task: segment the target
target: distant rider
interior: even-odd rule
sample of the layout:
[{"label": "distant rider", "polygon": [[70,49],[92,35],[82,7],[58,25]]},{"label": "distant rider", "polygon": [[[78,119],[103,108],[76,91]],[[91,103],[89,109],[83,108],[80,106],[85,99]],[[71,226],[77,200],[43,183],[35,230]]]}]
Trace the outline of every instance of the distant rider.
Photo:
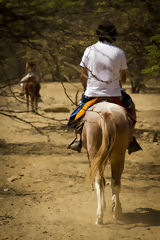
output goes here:
[{"label": "distant rider", "polygon": [[26,74],[20,81],[20,85],[22,89],[22,93],[21,91],[20,95],[23,96],[25,92],[26,83],[30,81],[35,81],[40,82],[40,77],[39,73],[36,68],[36,64],[32,62],[27,62],[26,65],[25,69],[26,73]]}]

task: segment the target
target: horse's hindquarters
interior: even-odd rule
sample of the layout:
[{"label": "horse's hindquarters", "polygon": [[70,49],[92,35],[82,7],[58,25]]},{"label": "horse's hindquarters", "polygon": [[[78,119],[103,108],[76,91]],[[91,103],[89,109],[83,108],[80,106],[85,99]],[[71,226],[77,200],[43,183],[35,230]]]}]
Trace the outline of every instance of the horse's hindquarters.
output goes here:
[{"label": "horse's hindquarters", "polygon": [[[125,110],[121,107],[117,105],[109,103],[103,102],[95,105],[87,111],[85,118],[85,122],[82,135],[83,142],[83,146],[87,149],[89,158],[91,163],[90,175],[91,175],[93,182],[95,178],[96,180],[96,187],[98,200],[97,217],[97,223],[103,223],[104,199],[104,185],[102,184],[104,169],[109,159],[111,164],[112,192],[113,214],[114,218],[118,218],[121,211],[121,206],[119,198],[120,189],[121,181],[121,176],[123,171],[125,158],[125,153],[128,146],[130,137],[131,135],[131,131]],[[97,182],[97,175],[99,180]]]},{"label": "horse's hindquarters", "polygon": [[87,151],[88,152],[91,159],[93,159],[95,156],[97,152],[101,145],[102,136],[102,132],[98,122],[98,118],[96,113],[96,116],[94,112],[88,112],[85,117],[85,121],[82,134],[82,140],[83,146]]},{"label": "horse's hindquarters", "polygon": [[30,96],[32,111],[38,110],[38,102],[40,87],[40,83],[36,81],[30,82],[32,81],[28,82],[27,83],[25,87],[27,102],[27,109],[29,112],[29,98]]}]

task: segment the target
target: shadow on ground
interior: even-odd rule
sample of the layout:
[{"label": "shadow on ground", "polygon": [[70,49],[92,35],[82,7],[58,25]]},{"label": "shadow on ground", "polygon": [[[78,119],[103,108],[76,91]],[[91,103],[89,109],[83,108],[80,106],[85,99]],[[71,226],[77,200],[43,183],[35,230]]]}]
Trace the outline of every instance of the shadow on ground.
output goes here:
[{"label": "shadow on ground", "polygon": [[134,211],[136,212],[127,213],[123,213],[122,217],[122,221],[125,223],[130,224],[136,224],[140,223],[144,224],[148,226],[160,226],[160,210],[153,209],[151,208],[139,208]]}]

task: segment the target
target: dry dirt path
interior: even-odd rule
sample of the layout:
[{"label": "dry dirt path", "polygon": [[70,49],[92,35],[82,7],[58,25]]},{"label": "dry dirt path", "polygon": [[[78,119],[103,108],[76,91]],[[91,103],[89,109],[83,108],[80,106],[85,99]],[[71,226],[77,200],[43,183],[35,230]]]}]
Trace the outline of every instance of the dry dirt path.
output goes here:
[{"label": "dry dirt path", "polygon": [[[67,129],[65,125],[66,121],[61,122],[39,117],[32,113],[22,113],[21,116],[26,120],[32,120],[49,138],[44,135],[38,134],[34,129],[27,125],[0,115],[0,210],[0,240],[95,240],[160,240],[160,234],[160,150],[159,146],[160,112],[160,96],[153,94],[136,94],[132,96],[136,104],[137,110],[138,120],[135,133],[143,148],[143,152],[135,153],[131,155],[126,154],[126,162],[124,172],[122,178],[122,184],[121,199],[123,211],[122,221],[115,222],[112,218],[111,209],[111,193],[110,186],[107,185],[105,192],[107,206],[104,219],[104,225],[98,226],[95,225],[96,207],[97,202],[95,192],[91,191],[90,185],[85,182],[85,177],[88,171],[88,162],[86,154],[84,150],[79,154],[66,149],[67,144],[74,136],[73,132]],[[43,101],[40,105],[40,114],[58,119],[65,119],[69,117],[69,113],[65,112],[60,113],[44,112],[45,108],[67,107],[71,111],[75,108],[67,98],[61,85],[57,83],[43,84],[41,92]],[[0,102],[2,108],[10,108],[20,110],[24,109],[25,105],[15,102],[14,98],[2,98]],[[80,84],[76,84],[75,89],[68,84],[64,84],[68,93],[74,101],[74,92]],[[108,184],[110,181],[110,168],[108,165],[104,173]]]}]

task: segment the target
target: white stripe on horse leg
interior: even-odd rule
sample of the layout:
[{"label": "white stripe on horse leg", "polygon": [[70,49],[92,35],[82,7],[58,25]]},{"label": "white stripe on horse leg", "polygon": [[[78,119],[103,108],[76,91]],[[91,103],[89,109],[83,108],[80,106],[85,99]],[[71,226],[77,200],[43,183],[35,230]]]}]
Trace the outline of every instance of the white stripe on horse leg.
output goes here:
[{"label": "white stripe on horse leg", "polygon": [[103,204],[101,203],[104,203],[103,196],[104,198],[102,191],[101,184],[100,186],[100,181],[99,181],[97,176],[96,175],[95,181],[95,185],[97,196],[98,201],[97,208],[97,217],[96,224],[103,224]]},{"label": "white stripe on horse leg", "polygon": [[115,185],[115,180],[113,179],[111,179],[112,196],[112,206],[113,218],[116,219],[120,216],[122,210],[121,207],[120,198],[119,200],[120,187],[119,185]]}]

